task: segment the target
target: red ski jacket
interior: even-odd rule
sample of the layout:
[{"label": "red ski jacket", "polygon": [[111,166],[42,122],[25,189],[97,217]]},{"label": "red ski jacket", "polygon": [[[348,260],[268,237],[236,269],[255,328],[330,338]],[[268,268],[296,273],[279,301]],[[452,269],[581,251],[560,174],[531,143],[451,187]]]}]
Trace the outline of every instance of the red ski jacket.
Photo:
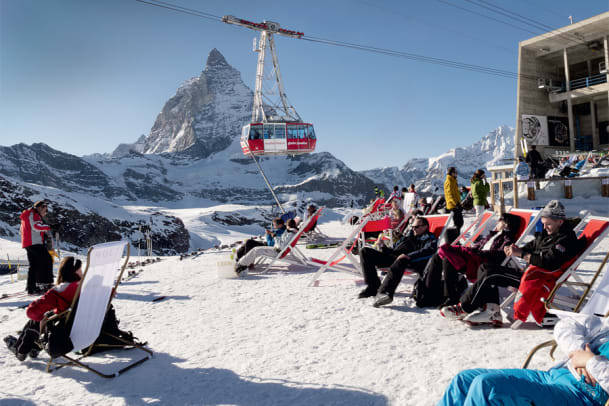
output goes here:
[{"label": "red ski jacket", "polygon": [[44,240],[44,232],[50,230],[50,227],[42,222],[42,218],[34,208],[30,208],[23,211],[20,216],[21,222],[20,232],[21,236],[22,248],[26,248],[33,245],[39,244],[43,244]]},{"label": "red ski jacket", "polygon": [[67,309],[71,305],[80,281],[74,282],[65,282],[48,290],[42,297],[32,302],[28,307],[26,311],[26,314],[29,319],[36,321],[41,321],[43,318],[45,313],[52,310],[57,314]]}]

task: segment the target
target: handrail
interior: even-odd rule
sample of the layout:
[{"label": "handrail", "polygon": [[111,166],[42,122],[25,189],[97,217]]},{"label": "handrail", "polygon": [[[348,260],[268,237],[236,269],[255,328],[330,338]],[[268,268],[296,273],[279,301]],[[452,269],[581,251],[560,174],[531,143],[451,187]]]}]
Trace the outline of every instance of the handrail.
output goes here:
[{"label": "handrail", "polygon": [[[607,82],[607,74],[598,74],[571,80],[569,83],[571,91],[576,89],[588,87],[594,85],[605,83]],[[556,93],[561,93],[566,91],[565,85],[562,85],[560,90]]]}]

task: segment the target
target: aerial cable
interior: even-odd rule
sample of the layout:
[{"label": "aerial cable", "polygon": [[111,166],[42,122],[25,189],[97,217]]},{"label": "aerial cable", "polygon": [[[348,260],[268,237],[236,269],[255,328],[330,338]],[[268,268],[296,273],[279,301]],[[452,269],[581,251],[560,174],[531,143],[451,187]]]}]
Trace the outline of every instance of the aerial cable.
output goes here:
[{"label": "aerial cable", "polygon": [[[437,65],[497,76],[514,79],[520,78],[536,80],[538,78],[528,75],[524,75],[509,71],[477,65],[464,63],[445,59],[432,57],[388,49],[352,43],[303,35],[300,39],[316,43],[320,43],[328,45],[337,46],[369,52],[408,59]],[[159,0],[135,0],[138,2],[159,7],[215,21],[222,22],[222,17],[201,11],[180,6]]]},{"label": "aerial cable", "polygon": [[551,32],[555,32],[560,36],[568,40],[585,44],[586,42],[572,34],[563,32],[557,29],[553,29],[552,27],[523,16],[483,0],[464,0],[477,6],[519,22],[530,25],[545,33],[549,30]]},{"label": "aerial cable", "polygon": [[461,6],[457,5],[445,0],[437,0],[437,1],[455,8],[463,10],[468,12],[499,23],[524,31],[537,36],[539,33],[504,21],[478,12]]}]

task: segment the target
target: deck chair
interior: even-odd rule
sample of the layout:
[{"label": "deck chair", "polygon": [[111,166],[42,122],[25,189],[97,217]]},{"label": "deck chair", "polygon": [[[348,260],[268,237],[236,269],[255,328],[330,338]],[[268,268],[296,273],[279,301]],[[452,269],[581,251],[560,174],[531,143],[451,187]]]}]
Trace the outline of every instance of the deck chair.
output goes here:
[{"label": "deck chair", "polygon": [[453,217],[453,213],[451,212],[447,214],[426,215],[422,217],[426,218],[429,223],[429,231],[433,233],[437,237],[438,241],[438,245],[440,245],[440,241],[445,237],[449,222],[452,222]]},{"label": "deck chair", "polygon": [[[521,286],[531,276],[535,277],[533,284],[537,284],[547,292],[553,294],[543,301],[550,303],[558,304],[575,307],[576,302],[566,297],[560,297],[556,296],[556,284],[567,287],[572,292],[576,294],[579,293],[571,286],[581,286],[586,284],[583,281],[576,273],[578,267],[595,248],[609,233],[609,219],[600,217],[588,217],[579,223],[575,230],[577,234],[581,231],[579,236],[580,242],[583,242],[580,252],[562,266],[557,270],[549,271],[545,271],[538,268],[530,267],[525,271],[521,280]],[[522,323],[523,313],[521,312],[519,318],[513,322],[511,327],[514,329],[518,328]],[[575,281],[565,284],[569,278],[575,279]],[[519,310],[515,308],[515,313]]]},{"label": "deck chair", "polygon": [[[101,331],[102,325],[113,295],[117,288],[129,259],[129,245],[127,241],[120,241],[93,245],[88,251],[86,268],[70,308],[41,322],[41,324],[47,323],[61,317],[65,317],[67,324],[72,324],[69,336],[73,345],[73,352],[84,351],[82,355],[77,358],[65,354],[59,357],[48,359],[46,371],[51,372],[65,366],[82,367],[104,378],[113,378],[151,358],[153,352],[133,341],[128,341],[116,336],[111,336],[116,340],[124,344],[118,345],[107,345],[106,347],[137,349],[146,353],[145,357],[135,361],[115,372],[108,374],[104,373],[81,361],[92,353],[95,342],[101,334],[108,334]],[[120,266],[121,258],[126,245],[127,247],[127,255],[124,263]],[[57,358],[65,358],[68,362],[58,362]],[[116,278],[116,269],[120,269],[120,273]]]},{"label": "deck chair", "polygon": [[271,257],[263,254],[256,258],[255,264],[261,264],[266,261],[270,261],[270,262],[261,273],[263,274],[268,272],[274,263],[279,260],[293,264],[304,265],[311,265],[312,263],[300,250],[296,245],[301,237],[307,232],[311,231],[315,226],[322,213],[324,207],[320,207],[313,215],[309,217],[305,223],[301,227],[294,235],[282,250],[278,252],[276,256]]},{"label": "deck chair", "polygon": [[[599,277],[609,261],[609,253],[607,253],[590,281],[586,286],[583,296],[572,311],[557,310],[549,306],[548,310],[560,317],[571,317],[578,318],[593,315],[601,317],[609,317],[609,270],[605,270],[603,276],[599,281]],[[556,340],[549,340],[533,347],[527,356],[522,368],[527,368],[534,355],[543,348],[547,347],[551,347],[549,353],[552,360],[554,360],[554,353],[557,347]],[[598,279],[599,282],[594,290],[592,288]],[[584,300],[592,292],[587,301]]]},{"label": "deck chair", "polygon": [[486,228],[490,221],[495,215],[495,213],[487,210],[478,218],[467,227],[451,244],[459,244],[463,246],[468,247],[472,245],[482,234]]},{"label": "deck chair", "polygon": [[[310,283],[309,286],[315,286],[315,283],[324,271],[325,272],[329,268],[334,270],[352,273],[356,273],[359,272],[359,262],[355,255],[352,253],[354,248],[358,245],[358,237],[362,231],[371,220],[371,216],[365,216],[359,223],[355,225],[348,237],[336,249],[327,260],[323,260],[315,258],[311,258],[311,261],[319,266]],[[340,263],[346,259],[353,265],[353,267]]]}]

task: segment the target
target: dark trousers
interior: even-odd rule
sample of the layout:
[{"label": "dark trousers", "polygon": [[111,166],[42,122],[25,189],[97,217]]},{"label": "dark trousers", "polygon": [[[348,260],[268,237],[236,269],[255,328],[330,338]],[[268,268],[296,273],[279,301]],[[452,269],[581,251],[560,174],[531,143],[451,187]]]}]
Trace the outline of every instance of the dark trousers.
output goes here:
[{"label": "dark trousers", "polygon": [[498,287],[507,287],[509,286],[518,287],[523,274],[518,270],[498,265],[486,263],[479,266],[477,273],[478,280],[468,289],[462,295],[460,301],[463,310],[470,313],[483,306],[487,303],[492,303],[499,304],[499,296]]},{"label": "dark trousers", "polygon": [[424,270],[422,276],[423,284],[426,292],[430,292],[429,296],[438,297],[438,302],[433,304],[457,304],[465,286],[467,286],[467,282],[463,280],[463,274],[456,269],[452,265],[446,258],[442,259],[437,253],[431,257]]},{"label": "dark trousers", "polygon": [[16,345],[16,351],[21,354],[28,354],[33,348],[38,347],[37,342],[39,338],[40,325],[39,321],[29,320],[28,321],[23,328],[17,340]]},{"label": "dark trousers", "polygon": [[37,244],[24,248],[26,249],[29,265],[28,278],[26,287],[28,292],[33,293],[36,289],[37,285],[48,285],[53,283],[53,270],[52,272],[53,260],[45,246],[41,244]]},{"label": "dark trousers", "polygon": [[238,260],[254,248],[260,246],[266,246],[266,243],[259,241],[251,239],[249,239],[236,251],[237,259]]},{"label": "dark trousers", "polygon": [[[368,289],[385,293],[392,297],[403,276],[405,270],[410,264],[410,260],[405,258],[403,259],[397,259],[397,255],[390,253],[384,253],[365,246],[359,253],[364,277]],[[382,285],[377,273],[377,267],[385,268],[389,266],[389,270],[382,283]]]},{"label": "dark trousers", "polygon": [[453,212],[453,223],[455,227],[460,232],[462,226],[463,226],[464,222],[462,214],[462,208],[460,207],[456,207],[448,211]]}]

